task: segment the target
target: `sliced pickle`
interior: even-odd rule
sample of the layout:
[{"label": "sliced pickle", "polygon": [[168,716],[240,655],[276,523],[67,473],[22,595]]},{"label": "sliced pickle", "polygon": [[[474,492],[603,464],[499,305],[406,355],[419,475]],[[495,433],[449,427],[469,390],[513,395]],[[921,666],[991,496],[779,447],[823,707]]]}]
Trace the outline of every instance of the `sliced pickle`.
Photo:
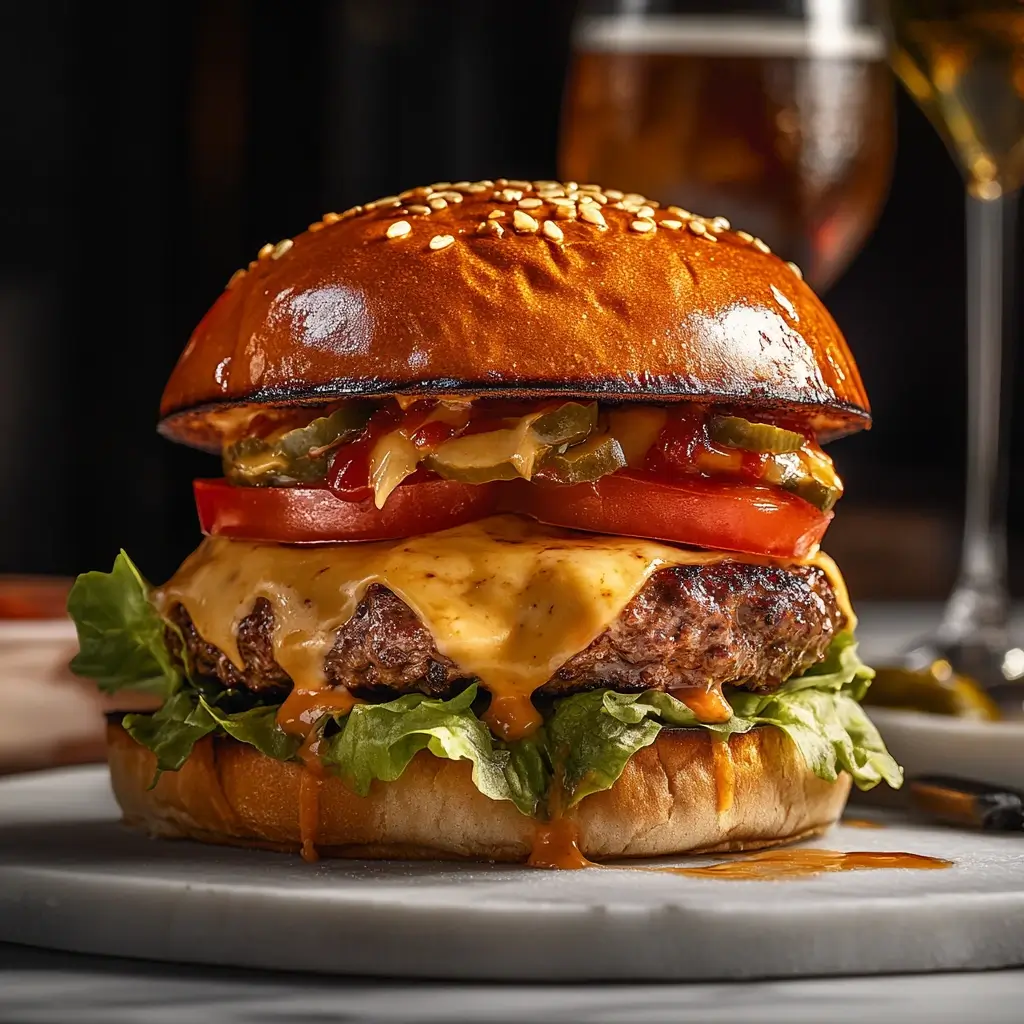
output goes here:
[{"label": "sliced pickle", "polygon": [[1002,718],[999,709],[990,696],[968,677],[956,674],[947,661],[939,660],[924,670],[913,670],[899,666],[879,668],[863,702],[867,705],[966,718],[982,721],[994,721]]},{"label": "sliced pickle", "polygon": [[518,477],[530,478],[538,458],[548,450],[548,446],[540,442],[533,434],[528,416],[515,426],[461,437],[443,443],[423,461],[427,467],[445,478],[468,483],[481,483]]},{"label": "sliced pickle", "polygon": [[819,472],[815,474],[802,453],[785,453],[776,455],[768,463],[765,470],[765,480],[795,494],[824,512],[830,511],[842,493],[842,486],[834,472],[826,472],[826,466],[817,467]]},{"label": "sliced pickle", "polygon": [[306,425],[266,439],[253,437],[244,438],[226,448],[223,455],[224,475],[234,483],[251,486],[282,485],[312,481],[322,478],[327,472],[330,449],[359,435],[373,408],[365,403],[350,403],[323,417],[318,417]]},{"label": "sliced pickle", "polygon": [[399,431],[392,431],[380,438],[374,445],[370,454],[369,477],[370,485],[373,489],[375,506],[379,509],[383,507],[387,499],[394,490],[407,477],[416,472],[420,458],[420,453],[412,441]]},{"label": "sliced pickle", "polygon": [[798,451],[805,443],[804,437],[799,433],[783,429],[770,424],[752,422],[737,416],[714,416],[709,419],[708,426],[709,435],[714,442],[727,446],[757,452],[781,454]]},{"label": "sliced pickle", "polygon": [[566,448],[549,451],[540,464],[537,475],[547,481],[562,484],[574,484],[591,482],[625,467],[628,463],[617,438],[604,434],[592,436],[580,443]]},{"label": "sliced pickle", "polygon": [[530,416],[532,433],[540,443],[551,446],[572,445],[582,441],[590,435],[597,423],[598,409],[596,402],[583,405],[574,402],[570,402],[534,418]]},{"label": "sliced pickle", "polygon": [[667,417],[667,410],[661,407],[640,405],[633,407],[620,407],[609,410],[608,417],[609,431],[618,441],[626,461],[626,465],[632,468],[642,465],[650,448],[658,438],[664,428]]}]

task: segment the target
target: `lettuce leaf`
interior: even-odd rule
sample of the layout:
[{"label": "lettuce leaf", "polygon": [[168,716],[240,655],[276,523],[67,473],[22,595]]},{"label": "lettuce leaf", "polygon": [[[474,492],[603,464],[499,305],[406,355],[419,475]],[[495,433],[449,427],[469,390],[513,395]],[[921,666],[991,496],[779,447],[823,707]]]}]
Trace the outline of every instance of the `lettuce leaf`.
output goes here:
[{"label": "lettuce leaf", "polygon": [[825,660],[800,677],[791,680],[773,694],[762,695],[736,690],[728,696],[735,715],[724,723],[698,722],[692,711],[667,693],[652,690],[638,695],[626,695],[602,690],[576,695],[559,702],[546,725],[551,760],[569,807],[591,794],[612,787],[632,755],[655,741],[663,726],[703,728],[720,736],[748,732],[759,725],[780,728],[793,740],[810,769],[821,778],[832,782],[845,769],[860,789],[869,789],[883,781],[897,789],[902,783],[902,771],[886,750],[879,734],[857,702],[863,696],[874,673],[858,659],[854,636],[847,632],[837,635]]},{"label": "lettuce leaf", "polygon": [[425,749],[440,758],[471,760],[473,783],[484,795],[497,800],[511,800],[523,814],[534,815],[546,790],[547,774],[539,739],[507,744],[494,738],[487,726],[473,713],[471,705],[477,694],[475,683],[450,700],[434,699],[421,694],[408,694],[387,703],[356,705],[340,723],[342,729],[335,736],[324,739],[320,746],[321,761],[335,768],[359,795],[366,795],[373,780],[393,781],[402,774],[416,753]]},{"label": "lettuce leaf", "polygon": [[123,549],[116,558],[111,573],[87,572],[78,577],[69,594],[68,610],[76,626],[80,649],[69,665],[75,674],[94,680],[104,692],[113,692],[128,687],[166,695],[174,694],[181,685],[183,676],[171,655],[165,640],[167,624],[159,615],[149,598],[150,587]]},{"label": "lettuce leaf", "polygon": [[194,693],[183,690],[171,696],[154,714],[127,714],[122,721],[122,726],[140,744],[153,752],[157,762],[157,773],[153,781],[154,786],[162,771],[175,771],[181,768],[191,754],[195,744],[218,728],[218,722]]}]

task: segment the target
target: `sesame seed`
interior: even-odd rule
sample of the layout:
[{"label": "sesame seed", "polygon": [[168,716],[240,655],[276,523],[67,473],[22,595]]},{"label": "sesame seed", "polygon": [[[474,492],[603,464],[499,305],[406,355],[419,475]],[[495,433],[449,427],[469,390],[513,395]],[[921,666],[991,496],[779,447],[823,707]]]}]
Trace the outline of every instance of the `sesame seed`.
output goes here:
[{"label": "sesame seed", "polygon": [[429,248],[432,250],[441,250],[453,244],[455,240],[452,235],[434,235],[429,242]]},{"label": "sesame seed", "polygon": [[541,190],[551,188],[562,188],[559,182],[551,180],[538,180],[533,182],[533,187],[537,190]]},{"label": "sesame seed", "polygon": [[444,199],[453,204],[463,202],[463,195],[457,191],[447,190],[428,197],[428,199],[438,197]]},{"label": "sesame seed", "polygon": [[536,232],[539,226],[538,222],[535,218],[521,210],[518,209],[513,212],[513,225],[516,230],[522,232]]},{"label": "sesame seed", "polygon": [[326,225],[331,225],[341,220],[341,215],[335,212],[328,212],[323,215],[322,222]]},{"label": "sesame seed", "polygon": [[586,195],[601,205],[607,204],[608,200],[607,196],[602,193],[599,192],[595,193],[587,193]]},{"label": "sesame seed", "polygon": [[504,228],[497,221],[491,220],[485,220],[480,222],[477,229],[479,234],[493,234],[500,238],[504,233]]},{"label": "sesame seed", "polygon": [[488,220],[496,220],[504,218],[506,216],[506,212],[500,209],[496,209],[491,211],[488,215]]},{"label": "sesame seed", "polygon": [[377,199],[372,203],[367,206],[367,209],[374,209],[383,207],[400,205],[400,200],[398,196],[393,195]]},{"label": "sesame seed", "polygon": [[561,243],[564,239],[564,234],[562,230],[554,221],[547,220],[543,222],[542,229],[545,236],[553,241]]},{"label": "sesame seed", "polygon": [[565,194],[563,189],[559,186],[555,186],[550,188],[546,188],[538,190],[538,194],[545,200],[550,200],[557,197],[564,197]]},{"label": "sesame seed", "polygon": [[730,229],[730,222],[727,218],[720,216],[715,216],[711,222],[712,229],[719,232],[725,231]]},{"label": "sesame seed", "polygon": [[578,202],[582,205],[597,205],[595,198],[591,195],[587,194],[581,194],[578,198]]},{"label": "sesame seed", "polygon": [[651,205],[647,204],[642,206],[636,211],[636,215],[640,218],[650,219],[654,217],[654,209]]},{"label": "sesame seed", "polygon": [[251,260],[248,265],[248,270],[250,272],[258,266],[258,260]]},{"label": "sesame seed", "polygon": [[605,189],[604,193],[609,200],[619,201],[623,199],[624,193],[616,189]]},{"label": "sesame seed", "polygon": [[716,235],[709,232],[705,232],[703,238],[708,241],[717,243],[718,239]]},{"label": "sesame seed", "polygon": [[634,231],[641,233],[647,233],[656,230],[656,223],[652,220],[648,218],[634,219],[630,224],[630,228]]},{"label": "sesame seed", "polygon": [[449,205],[446,200],[440,197],[436,197],[428,200],[428,204],[431,209],[437,211],[445,208]]},{"label": "sesame seed", "polygon": [[461,190],[468,189],[471,183],[467,180],[463,180],[455,183],[451,187],[455,190]]},{"label": "sesame seed", "polygon": [[275,260],[279,259],[289,251],[293,246],[293,240],[289,238],[279,241],[273,248],[271,254],[271,258]]},{"label": "sesame seed", "polygon": [[415,197],[422,194],[421,189],[417,187],[418,188],[407,189],[399,194],[399,198],[404,200]]},{"label": "sesame seed", "polygon": [[622,202],[629,203],[640,205],[647,203],[646,197],[637,193],[627,193],[622,198]]},{"label": "sesame seed", "polygon": [[569,205],[557,205],[554,210],[556,218],[560,219],[575,220],[577,217],[577,206],[569,200]]},{"label": "sesame seed", "polygon": [[258,258],[262,260],[268,258],[274,250],[274,245],[271,243],[267,243],[262,246],[258,252]]},{"label": "sesame seed", "polygon": [[532,189],[532,184],[528,181],[508,179],[507,185],[513,188],[524,190]]},{"label": "sesame seed", "polygon": [[388,238],[399,238],[407,236],[412,230],[409,222],[405,220],[401,220],[393,223],[388,227],[386,234]]},{"label": "sesame seed", "polygon": [[241,268],[235,271],[227,283],[226,288],[230,289],[242,278],[247,275],[247,269]]},{"label": "sesame seed", "polygon": [[483,179],[473,185],[474,189],[478,188],[485,190],[489,188],[493,188],[495,185],[495,181],[488,179]]},{"label": "sesame seed", "polygon": [[608,226],[601,209],[597,204],[580,206],[579,215],[581,219],[589,223],[604,228]]},{"label": "sesame seed", "polygon": [[429,215],[431,211],[430,207],[420,204],[414,204],[407,207],[409,214],[424,215]]},{"label": "sesame seed", "polygon": [[358,215],[364,211],[364,207],[361,205],[357,205],[342,212],[339,219],[346,219]]},{"label": "sesame seed", "polygon": [[495,180],[494,185],[501,188],[508,184],[508,180],[504,178],[500,178]]},{"label": "sesame seed", "polygon": [[798,279],[803,280],[803,274],[800,268],[796,263],[792,262],[788,262],[786,264]]},{"label": "sesame seed", "polygon": [[769,254],[771,251],[769,246],[761,239],[755,237],[752,243],[755,248],[762,253]]},{"label": "sesame seed", "polygon": [[748,232],[741,230],[736,232],[737,236],[744,241],[751,244],[754,240],[754,236]]},{"label": "sesame seed", "polygon": [[690,220],[695,216],[691,212],[677,206],[669,206],[667,211],[675,215],[681,220],[686,221]]},{"label": "sesame seed", "polygon": [[481,182],[469,185],[464,191],[468,193],[475,194],[486,191],[489,187],[493,187],[493,183],[485,184]]},{"label": "sesame seed", "polygon": [[677,230],[681,229],[683,225],[681,221],[672,219],[665,219],[660,222],[660,226],[673,230]]},{"label": "sesame seed", "polygon": [[689,221],[688,224],[689,229],[696,235],[702,235],[706,233],[706,225],[704,221],[699,219],[694,218]]},{"label": "sesame seed", "polygon": [[518,201],[519,208],[524,209],[533,209],[541,207],[543,204],[543,200],[539,198],[523,198]]},{"label": "sesame seed", "polygon": [[516,202],[524,196],[522,190],[510,188],[504,188],[496,198],[502,198],[507,202]]},{"label": "sesame seed", "polygon": [[551,197],[548,201],[553,205],[557,207],[572,207],[574,204],[573,200],[563,197]]},{"label": "sesame seed", "polygon": [[307,230],[311,233],[315,233],[322,230],[325,226],[322,221],[318,221],[310,224]]},{"label": "sesame seed", "polygon": [[584,192],[601,192],[602,190],[601,186],[596,184],[590,183],[592,184],[581,184],[577,186],[579,191]]},{"label": "sesame seed", "polygon": [[577,191],[579,187],[578,183],[574,181],[567,181],[563,183],[563,186],[567,192]]},{"label": "sesame seed", "polygon": [[450,189],[452,186],[450,182],[436,182],[428,186],[428,192],[435,192]]}]

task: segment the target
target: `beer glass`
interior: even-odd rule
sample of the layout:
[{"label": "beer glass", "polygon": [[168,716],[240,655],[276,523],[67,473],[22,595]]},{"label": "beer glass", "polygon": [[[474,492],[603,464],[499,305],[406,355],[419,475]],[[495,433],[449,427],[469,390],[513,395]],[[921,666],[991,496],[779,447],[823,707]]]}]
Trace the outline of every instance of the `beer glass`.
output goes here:
[{"label": "beer glass", "polygon": [[577,11],[562,128],[560,170],[564,177],[634,191],[711,216],[720,214],[769,243],[783,258],[797,262],[814,288],[827,288],[855,254],[873,226],[887,190],[893,149],[892,80],[885,62],[884,35],[860,0],[704,0],[584,0]]},{"label": "beer glass", "polygon": [[1010,643],[1007,632],[1006,545],[1007,424],[1010,410],[1010,347],[1003,342],[1013,296],[1014,236],[1020,185],[1024,182],[1024,5],[1018,0],[894,0],[889,5],[893,69],[944,139],[965,180],[967,237],[967,323],[968,455],[964,532],[959,576],[939,630],[911,652],[911,662],[924,666],[938,657],[995,690],[1019,711],[1024,673],[1024,650]]}]

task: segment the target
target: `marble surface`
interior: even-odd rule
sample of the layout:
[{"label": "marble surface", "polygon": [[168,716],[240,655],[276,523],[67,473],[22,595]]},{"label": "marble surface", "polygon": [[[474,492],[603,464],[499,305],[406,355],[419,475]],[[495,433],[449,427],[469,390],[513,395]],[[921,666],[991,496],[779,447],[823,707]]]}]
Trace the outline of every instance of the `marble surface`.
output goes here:
[{"label": "marble surface", "polygon": [[81,767],[0,780],[0,940],[75,951],[175,961],[351,974],[482,980],[691,980],[985,968],[1024,965],[1024,836],[925,827],[889,816],[883,828],[838,827],[811,844],[842,851],[905,851],[954,861],[948,870],[866,870],[773,881],[729,881],[627,869],[552,873],[505,865],[338,861],[309,866],[296,857],[183,842],[155,842],[120,825],[104,767]]},{"label": "marble surface", "polygon": [[446,1024],[456,1021],[502,1024],[577,1022],[584,1024],[815,1024],[947,1024],[1019,1024],[1024,999],[1024,970],[773,981],[681,984],[527,985],[410,982],[393,979],[336,979],[321,976],[189,967],[50,952],[0,944],[0,1024],[283,1024],[287,1022],[381,1022],[385,1024]]}]

